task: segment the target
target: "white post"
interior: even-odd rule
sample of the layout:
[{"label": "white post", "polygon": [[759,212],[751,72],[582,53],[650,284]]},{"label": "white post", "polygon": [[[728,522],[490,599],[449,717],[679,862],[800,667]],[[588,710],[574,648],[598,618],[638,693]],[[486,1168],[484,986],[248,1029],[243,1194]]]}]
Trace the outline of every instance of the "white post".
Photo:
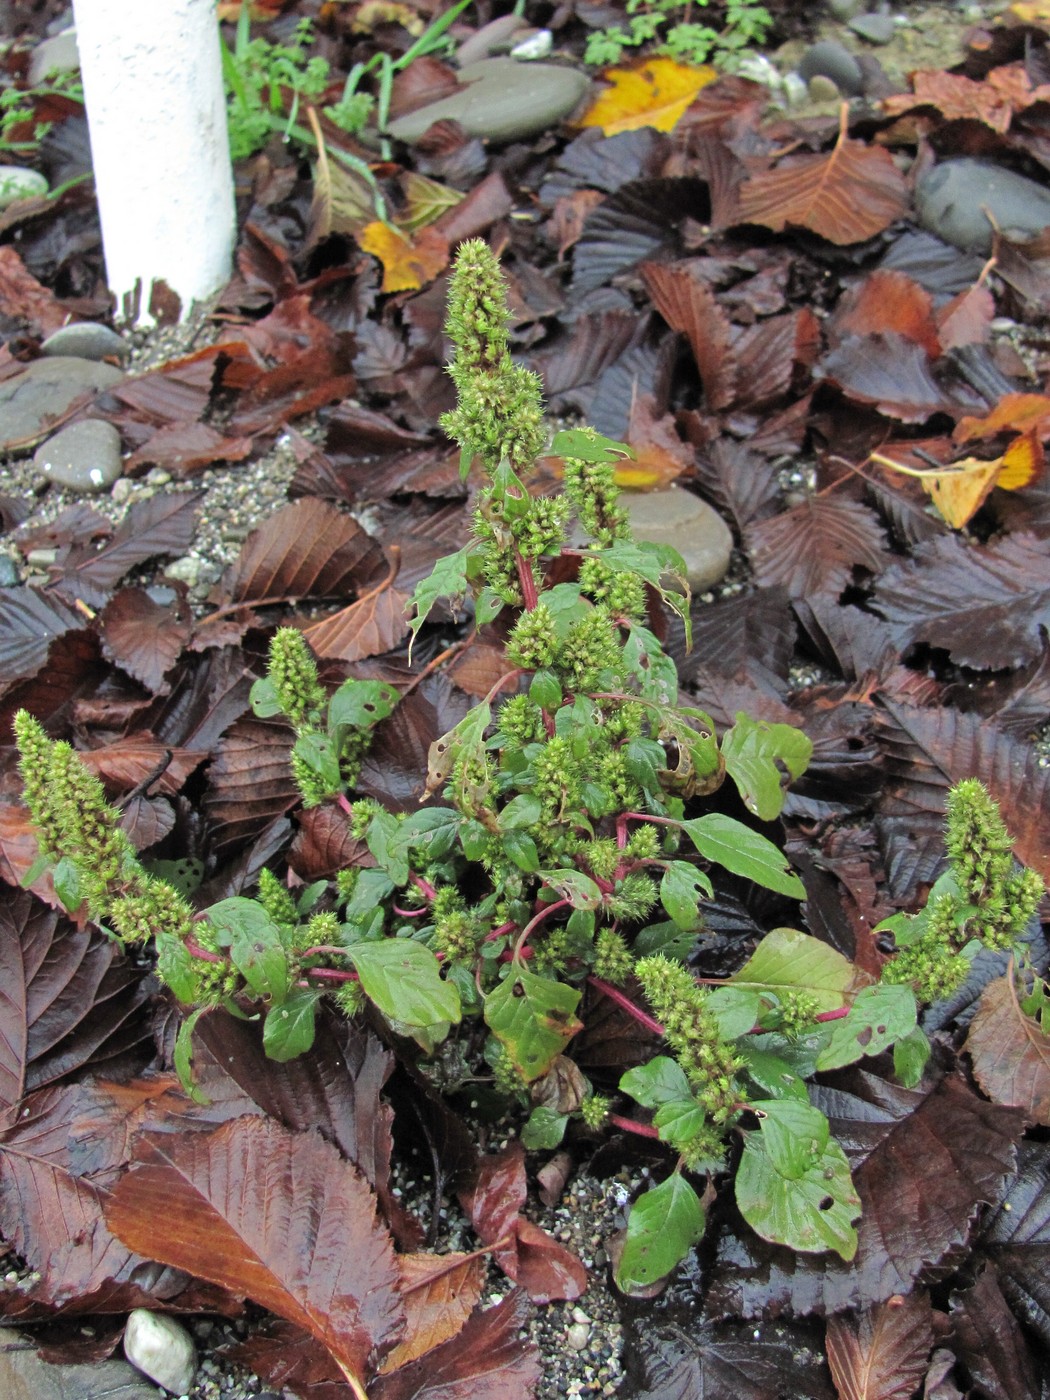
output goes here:
[{"label": "white post", "polygon": [[108,281],[122,319],[148,326],[154,319],[149,310],[153,282],[162,280],[179,296],[184,317],[195,303],[217,292],[229,279],[235,235],[235,212],[215,0],[74,0],[74,11]]}]

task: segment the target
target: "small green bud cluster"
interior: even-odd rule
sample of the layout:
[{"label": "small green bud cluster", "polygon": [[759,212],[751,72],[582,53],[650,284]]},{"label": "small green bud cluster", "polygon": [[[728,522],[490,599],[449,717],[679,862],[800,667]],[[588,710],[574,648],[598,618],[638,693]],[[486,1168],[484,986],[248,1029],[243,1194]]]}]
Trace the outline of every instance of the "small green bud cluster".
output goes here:
[{"label": "small green bud cluster", "polygon": [[663,1024],[665,1037],[688,1080],[696,1098],[714,1124],[724,1126],[740,1106],[742,1096],[734,1078],[743,1064],[721,1037],[716,1020],[706,1008],[707,994],[684,967],[656,954],[638,961],[634,969],[655,1015]]},{"label": "small green bud cluster", "polygon": [[634,970],[634,959],[623,936],[618,932],[610,928],[603,928],[598,931],[595,941],[595,957],[593,967],[595,975],[615,985],[623,985]]},{"label": "small green bud cluster", "polygon": [[579,581],[581,589],[597,603],[602,603],[612,617],[638,621],[645,615],[647,601],[644,581],[636,575],[613,570],[600,559],[592,557],[584,559],[580,566]]},{"label": "small green bud cluster", "polygon": [[[623,652],[616,629],[607,610],[601,606],[595,606],[569,627],[564,645],[558,651],[556,666],[571,691],[585,691],[602,688],[616,688],[624,678]],[[549,665],[551,661],[543,661],[541,665]]]},{"label": "small green bud cluster", "polygon": [[501,1048],[493,1058],[493,1075],[494,1085],[498,1092],[510,1096],[517,1096],[521,1094],[525,1086],[520,1072],[507,1051]]},{"label": "small green bud cluster", "polygon": [[472,965],[486,930],[476,916],[464,909],[452,909],[435,916],[435,927],[431,942],[433,951],[444,956],[448,961]]},{"label": "small green bud cluster", "polygon": [[505,739],[517,747],[522,747],[530,742],[541,741],[545,738],[545,731],[542,712],[539,706],[533,703],[527,695],[515,695],[504,701],[499,711],[499,728]]},{"label": "small green bud cluster", "polygon": [[532,612],[523,612],[516,621],[507,640],[506,655],[510,664],[526,669],[535,670],[547,668],[551,665],[559,651],[554,619],[547,605],[540,602]]},{"label": "small green bud cluster", "polygon": [[279,628],[270,642],[267,673],[282,711],[297,730],[318,726],[326,701],[326,694],[319,681],[317,667],[308,647],[300,632],[293,628]]},{"label": "small green bud cluster", "polygon": [[298,913],[295,902],[290,893],[280,882],[275,874],[265,867],[260,874],[258,885],[257,900],[271,919],[280,924],[293,925],[298,924]]},{"label": "small green bud cluster", "polygon": [[611,1107],[611,1100],[607,1097],[592,1094],[582,1100],[578,1111],[581,1118],[586,1127],[593,1131],[599,1131],[606,1125]]},{"label": "small green bud cluster", "polygon": [[819,1003],[815,997],[801,990],[789,988],[780,993],[780,1004],[778,1010],[778,1027],[786,1036],[797,1037],[811,1029],[813,1021],[819,1010]]},{"label": "small green bud cluster", "polygon": [[554,736],[545,745],[534,761],[535,780],[533,791],[543,805],[545,818],[552,821],[562,821],[567,812],[578,808],[581,802],[582,767],[574,755],[570,741],[562,736]]},{"label": "small green bud cluster", "polygon": [[630,539],[630,526],[626,511],[618,505],[619,491],[615,481],[615,464],[608,462],[596,463],[570,458],[564,463],[564,484],[566,495],[574,508],[580,524],[599,546],[608,546],[616,541]]},{"label": "small green bud cluster", "polygon": [[606,897],[605,907],[612,916],[626,923],[640,923],[647,917],[658,902],[658,892],[653,880],[646,874],[639,872],[626,875],[622,880],[618,881],[612,894]]}]

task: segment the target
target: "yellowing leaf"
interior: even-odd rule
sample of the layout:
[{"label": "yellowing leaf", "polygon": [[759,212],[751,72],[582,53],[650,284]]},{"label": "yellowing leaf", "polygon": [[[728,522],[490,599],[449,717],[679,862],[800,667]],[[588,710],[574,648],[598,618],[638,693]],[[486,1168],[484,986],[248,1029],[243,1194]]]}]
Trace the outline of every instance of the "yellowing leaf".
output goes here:
[{"label": "yellowing leaf", "polygon": [[405,205],[398,221],[399,227],[405,232],[413,234],[434,221],[464,199],[461,193],[415,172],[407,170],[401,183],[405,194]]},{"label": "yellowing leaf", "polygon": [[1016,491],[1032,482],[1044,466],[1043,447],[1034,431],[1015,439],[1000,458],[989,460],[970,457],[945,465],[942,469],[917,470],[876,452],[871,459],[879,465],[917,478],[944,520],[954,529],[961,529],[970,521],[995,487]]},{"label": "yellowing leaf", "polygon": [[598,126],[609,136],[649,126],[663,132],[672,131],[700,90],[718,75],[710,66],[688,67],[666,59],[656,58],[637,68],[609,70],[603,75],[613,86],[599,95],[581,121],[581,126]]},{"label": "yellowing leaf", "polygon": [[419,289],[439,274],[448,264],[449,250],[447,241],[432,229],[424,229],[413,239],[381,221],[374,221],[363,228],[358,236],[359,247],[379,258],[385,268],[381,291],[390,292]]},{"label": "yellowing leaf", "polygon": [[1050,29],[1050,3],[1046,0],[1018,0],[1007,10],[1010,16],[1022,23]]}]

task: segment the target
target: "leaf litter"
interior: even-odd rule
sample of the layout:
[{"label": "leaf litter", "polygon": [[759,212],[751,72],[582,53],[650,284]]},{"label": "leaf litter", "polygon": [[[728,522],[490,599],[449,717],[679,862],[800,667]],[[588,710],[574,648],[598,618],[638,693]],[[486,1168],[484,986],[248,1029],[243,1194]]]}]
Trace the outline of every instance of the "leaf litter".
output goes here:
[{"label": "leaf litter", "polygon": [[[482,231],[502,247],[517,290],[512,338],[563,414],[582,413],[641,449],[634,487],[676,482],[708,498],[735,529],[735,571],[696,611],[693,654],[669,637],[690,699],[727,724],[738,709],[808,731],[815,762],[789,795],[783,838],[806,874],[808,928],[873,971],[881,958],[871,929],[889,911],[918,906],[938,870],[943,795],[958,777],[978,774],[998,799],[1024,862],[1050,871],[1050,648],[1045,321],[1050,305],[1046,249],[999,235],[988,267],[913,229],[907,164],[920,138],[946,155],[1040,159],[1050,48],[1044,11],[1018,5],[1016,20],[975,35],[957,72],[921,70],[866,117],[762,118],[762,92],[738,79],[683,78],[657,61],[610,79],[606,106],[536,150],[526,183],[513,160],[449,130],[385,175],[400,202],[396,225],[376,224],[329,168],[328,186],[269,156],[247,171],[252,193],[233,280],[208,318],[155,336],[153,352],[92,412],[116,424],[127,452],[121,491],[84,508],[31,510],[26,470],[15,468],[1,501],[18,582],[0,595],[0,722],[27,704],[92,761],[143,851],[224,896],[249,888],[262,863],[283,861],[306,882],[362,859],[329,809],[298,812],[286,728],[247,713],[266,631],[283,622],[304,628],[333,683],[353,673],[387,676],[407,697],[381,729],[359,786],[403,811],[415,808],[429,747],[487,687],[494,641],[443,618],[406,666],[403,600],[435,559],[467,540],[467,488],[433,424],[452,399],[442,368],[443,271],[456,240]],[[316,1051],[285,1066],[266,1060],[254,1029],[208,1015],[201,1024],[200,1082],[211,1104],[193,1104],[170,1078],[171,1012],[139,967],[63,916],[48,880],[4,902],[5,991],[0,1003],[0,1227],[27,1280],[0,1300],[12,1323],[158,1306],[235,1317],[247,1295],[276,1314],[241,1350],[261,1376],[334,1400],[369,1369],[377,1399],[543,1393],[538,1357],[520,1338],[531,1305],[481,1261],[484,1247],[538,1300],[548,1348],[606,1308],[602,1229],[656,1156],[574,1140],[571,1165],[608,1175],[569,1177],[562,1202],[586,1202],[596,1224],[586,1239],[551,1207],[542,1219],[577,1242],[587,1267],[540,1227],[525,1184],[549,1156],[501,1143],[482,1155],[390,1051],[329,1022]],[[915,1092],[894,1085],[886,1067],[827,1074],[817,1093],[850,1157],[865,1209],[852,1265],[761,1244],[726,1209],[662,1301],[630,1304],[631,1371],[620,1393],[904,1397],[947,1373],[990,1394],[1038,1395],[1050,1332],[1046,1151],[1029,1126],[1047,1123],[1048,1054],[1001,966],[974,990],[956,1034],[938,1025],[936,1068]],[[25,345],[103,300],[98,241],[78,247],[79,304],[40,241],[48,218],[34,210],[28,237],[4,251],[0,296]],[[738,909],[720,888],[695,970],[722,977],[740,968],[770,911]],[[31,870],[33,845],[6,748],[0,768],[0,874],[13,885]],[[600,1084],[640,1057],[628,1024],[591,1015],[580,1055]],[[433,1196],[404,1200],[403,1135],[423,1120]],[[458,1192],[466,1208],[452,1254],[432,1254],[423,1236]],[[314,1201],[319,1232],[300,1250],[288,1191]],[[574,1364],[613,1393],[613,1359],[586,1349]],[[55,211],[53,239],[67,238],[73,202]],[[452,665],[417,679],[451,645]],[[507,217],[527,197],[533,222]]]}]

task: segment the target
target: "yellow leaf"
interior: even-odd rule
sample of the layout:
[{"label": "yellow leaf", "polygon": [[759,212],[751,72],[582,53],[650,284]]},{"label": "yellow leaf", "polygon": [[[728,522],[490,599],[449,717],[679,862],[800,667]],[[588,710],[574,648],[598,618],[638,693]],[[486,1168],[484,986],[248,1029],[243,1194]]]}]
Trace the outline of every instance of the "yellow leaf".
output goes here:
[{"label": "yellow leaf", "polygon": [[1050,4],[1045,0],[1019,0],[1009,7],[1008,15],[1022,23],[1045,28],[1050,28]]},{"label": "yellow leaf", "polygon": [[583,126],[598,126],[609,136],[649,126],[663,132],[672,131],[700,91],[718,75],[710,66],[687,67],[666,59],[656,58],[637,68],[609,70],[603,75],[613,86],[599,95],[579,124]]},{"label": "yellow leaf", "polygon": [[1041,472],[1045,459],[1041,441],[1035,432],[1031,432],[1017,438],[1007,449],[1002,458],[1002,469],[994,485],[1005,490],[1018,490],[1030,484]]},{"label": "yellow leaf", "polygon": [[946,465],[941,469],[917,470],[878,453],[873,453],[871,459],[879,465],[918,479],[942,517],[953,529],[961,529],[971,520],[993,489],[1018,490],[1033,481],[1044,465],[1044,456],[1041,442],[1035,432],[1029,432],[1015,439],[1000,458],[989,460],[970,457]]},{"label": "yellow leaf", "polygon": [[384,268],[382,292],[391,292],[419,289],[439,274],[447,266],[449,255],[448,242],[432,229],[424,229],[413,239],[381,221],[374,221],[366,226],[357,236],[360,247],[380,260]]}]

